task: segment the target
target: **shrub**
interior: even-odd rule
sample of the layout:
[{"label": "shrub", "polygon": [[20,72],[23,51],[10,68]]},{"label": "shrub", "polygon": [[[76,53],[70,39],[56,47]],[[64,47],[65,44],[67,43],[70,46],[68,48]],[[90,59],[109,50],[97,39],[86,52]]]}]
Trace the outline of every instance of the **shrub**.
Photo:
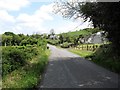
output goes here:
[{"label": "shrub", "polygon": [[25,46],[21,47],[23,46],[14,47],[8,46],[7,47],[3,47],[2,50],[2,65],[3,73],[2,74],[3,76],[19,68],[20,67],[21,67],[27,64],[28,60],[30,60],[34,57],[39,54],[39,52],[37,47],[30,46],[26,47],[28,46],[24,47]]},{"label": "shrub", "polygon": [[3,51],[2,54],[2,65],[3,73],[1,74],[6,75],[6,74],[11,72],[16,69],[17,69],[22,66],[23,66],[27,63],[25,59],[26,59],[25,54],[23,50],[24,49],[19,49],[15,47],[5,47],[1,50]]},{"label": "shrub", "polygon": [[108,69],[109,69],[114,72],[119,73],[120,73],[120,55],[119,57],[113,49],[111,45],[103,45],[101,46],[100,46],[92,56],[87,57],[87,58],[91,58],[93,61],[94,62]]},{"label": "shrub", "polygon": [[64,48],[69,48],[69,46],[70,46],[68,42],[66,42],[62,44],[61,47]]},{"label": "shrub", "polygon": [[48,43],[54,45],[58,45],[60,42],[60,40],[49,40],[51,39],[47,40]]}]

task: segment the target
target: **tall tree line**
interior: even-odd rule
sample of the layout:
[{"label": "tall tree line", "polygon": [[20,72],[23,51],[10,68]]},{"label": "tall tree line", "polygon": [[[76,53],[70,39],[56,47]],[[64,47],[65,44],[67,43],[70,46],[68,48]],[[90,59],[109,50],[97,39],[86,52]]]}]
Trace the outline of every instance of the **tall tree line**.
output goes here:
[{"label": "tall tree line", "polygon": [[15,34],[12,32],[4,32],[6,33],[2,34],[2,46],[22,46],[31,45],[38,44],[41,40],[41,35],[37,34],[29,35],[19,34]]}]

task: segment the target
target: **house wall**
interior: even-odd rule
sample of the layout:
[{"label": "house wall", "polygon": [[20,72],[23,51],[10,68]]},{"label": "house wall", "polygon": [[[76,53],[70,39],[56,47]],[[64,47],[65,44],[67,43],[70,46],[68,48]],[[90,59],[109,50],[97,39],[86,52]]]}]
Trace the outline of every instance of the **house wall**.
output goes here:
[{"label": "house wall", "polygon": [[[106,41],[108,40],[102,37],[102,32],[98,32],[98,33],[93,34],[90,36],[86,38],[86,37],[81,40],[85,42],[82,43],[87,43],[100,44],[105,42]],[[104,40],[105,41],[102,40],[103,38]]]}]

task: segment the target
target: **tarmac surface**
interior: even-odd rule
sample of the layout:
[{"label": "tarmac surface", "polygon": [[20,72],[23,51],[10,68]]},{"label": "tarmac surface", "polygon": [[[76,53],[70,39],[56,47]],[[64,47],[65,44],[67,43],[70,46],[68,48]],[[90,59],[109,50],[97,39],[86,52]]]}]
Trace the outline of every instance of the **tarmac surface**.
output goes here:
[{"label": "tarmac surface", "polygon": [[118,74],[116,74],[105,69],[104,68],[97,65],[90,61],[86,60],[83,58],[64,49],[56,48],[55,46],[49,45],[48,45],[51,51],[51,54],[49,58],[49,63],[43,76],[43,78],[39,86],[39,88],[118,88]]}]

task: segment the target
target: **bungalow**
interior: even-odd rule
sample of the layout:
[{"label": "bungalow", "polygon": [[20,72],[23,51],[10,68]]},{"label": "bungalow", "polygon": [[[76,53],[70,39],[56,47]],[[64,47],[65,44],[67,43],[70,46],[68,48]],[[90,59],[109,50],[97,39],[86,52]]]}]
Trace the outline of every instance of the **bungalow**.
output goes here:
[{"label": "bungalow", "polygon": [[101,32],[98,32],[89,36],[83,37],[85,38],[80,38],[80,42],[85,43],[87,43],[100,44],[108,41],[103,35],[102,33],[104,33],[104,31],[99,31]]}]

